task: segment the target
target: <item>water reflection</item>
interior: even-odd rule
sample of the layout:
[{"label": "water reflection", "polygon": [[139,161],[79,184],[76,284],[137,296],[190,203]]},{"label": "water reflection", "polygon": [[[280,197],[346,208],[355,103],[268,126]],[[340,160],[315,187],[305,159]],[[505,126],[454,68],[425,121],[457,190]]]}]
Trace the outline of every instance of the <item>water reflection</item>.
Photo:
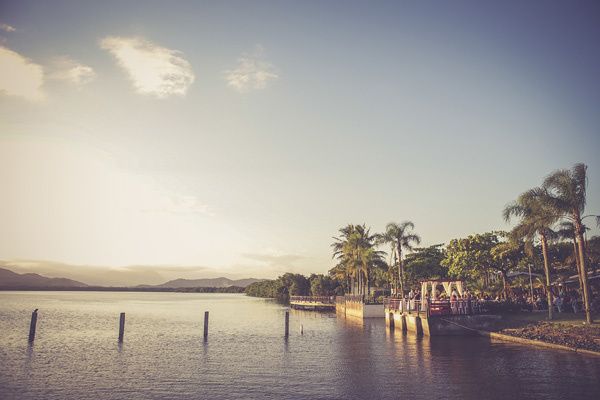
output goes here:
[{"label": "water reflection", "polygon": [[[148,293],[0,293],[0,399],[125,399],[138,398],[169,399],[207,398],[214,399],[365,399],[416,398],[507,399],[513,398],[548,399],[591,398],[599,392],[600,360],[575,354],[489,342],[482,338],[429,338],[386,328],[384,319],[362,320],[333,314],[290,310],[290,338],[284,339],[284,307],[273,302],[236,295]],[[25,347],[27,332],[21,315],[44,301],[44,324],[38,326],[35,347]],[[115,320],[122,311],[127,312],[127,332],[124,343],[115,346]],[[203,341],[202,312],[210,310],[211,323],[208,341]]]}]

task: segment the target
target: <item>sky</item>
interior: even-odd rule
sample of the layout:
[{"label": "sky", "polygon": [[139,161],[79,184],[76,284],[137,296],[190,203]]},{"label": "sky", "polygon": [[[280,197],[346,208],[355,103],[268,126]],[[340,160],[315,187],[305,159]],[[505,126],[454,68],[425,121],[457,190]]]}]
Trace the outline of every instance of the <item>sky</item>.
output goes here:
[{"label": "sky", "polygon": [[484,231],[511,228],[502,220],[501,209],[525,190],[538,185],[551,171],[586,162],[589,178],[587,213],[600,214],[600,112],[600,7],[595,1],[469,1],[330,1],[64,2],[0,1],[0,264],[21,272],[35,271],[101,284],[157,283],[176,277],[200,278],[218,276],[272,278],[284,272],[324,273],[333,266],[330,245],[340,226],[365,223],[376,233],[389,222],[412,221],[425,246]]}]

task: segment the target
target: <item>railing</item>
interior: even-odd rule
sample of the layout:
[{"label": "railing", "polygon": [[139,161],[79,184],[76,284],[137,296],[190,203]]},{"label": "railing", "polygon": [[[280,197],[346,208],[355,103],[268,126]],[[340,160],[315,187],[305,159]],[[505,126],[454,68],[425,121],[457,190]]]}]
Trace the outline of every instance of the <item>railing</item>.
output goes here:
[{"label": "railing", "polygon": [[437,301],[431,302],[430,309],[430,315],[465,315],[484,314],[489,313],[488,302],[489,301],[472,299],[458,299],[460,300],[448,301]]},{"label": "railing", "polygon": [[415,313],[419,314],[425,311],[428,316],[470,315],[488,313],[487,302],[475,300],[431,300],[424,302],[417,300],[412,300],[393,298],[384,298],[384,307],[392,311],[405,312],[410,314]]},{"label": "railing", "polygon": [[427,311],[427,303],[417,300],[413,300],[393,298],[384,298],[384,307],[389,309],[393,311],[405,312],[409,313],[416,312],[418,313]]},{"label": "railing", "polygon": [[291,296],[290,298],[290,302],[314,303],[333,304],[335,304],[336,300],[336,296]]},{"label": "railing", "polygon": [[339,303],[346,302],[353,302],[365,304],[369,305],[372,304],[382,304],[382,302],[371,296],[361,295],[346,295],[342,296],[338,296],[337,298],[337,302]]}]

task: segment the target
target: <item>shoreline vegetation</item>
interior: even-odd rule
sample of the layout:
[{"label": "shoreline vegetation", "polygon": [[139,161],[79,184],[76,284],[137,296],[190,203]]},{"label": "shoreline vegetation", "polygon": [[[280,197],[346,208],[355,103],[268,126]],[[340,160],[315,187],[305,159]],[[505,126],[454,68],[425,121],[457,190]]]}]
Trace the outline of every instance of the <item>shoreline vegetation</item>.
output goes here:
[{"label": "shoreline vegetation", "polygon": [[187,293],[244,293],[245,288],[237,286],[221,287],[192,287],[178,288],[144,287],[113,287],[97,286],[75,287],[44,287],[18,286],[4,287],[0,286],[0,291],[85,291],[118,292],[164,292]]},{"label": "shoreline vegetation", "polygon": [[[521,194],[501,211],[506,222],[513,220],[516,224],[511,231],[488,231],[450,240],[447,245],[437,244],[427,247],[419,247],[422,238],[414,232],[415,224],[410,221],[388,224],[384,233],[372,233],[366,224],[350,224],[340,229],[331,246],[336,265],[325,275],[312,274],[308,277],[298,274],[287,273],[275,279],[254,283],[246,287],[246,295],[273,298],[285,302],[292,296],[361,295],[373,302],[388,296],[420,300],[419,281],[442,279],[463,280],[468,298],[493,300],[495,312],[505,316],[505,321],[496,332],[507,335],[600,352],[600,325],[593,320],[600,312],[600,236],[586,237],[591,223],[600,226],[600,215],[586,213],[587,165],[577,163],[570,169],[556,170],[546,177],[541,185]],[[553,322],[567,320],[569,324]]]}]

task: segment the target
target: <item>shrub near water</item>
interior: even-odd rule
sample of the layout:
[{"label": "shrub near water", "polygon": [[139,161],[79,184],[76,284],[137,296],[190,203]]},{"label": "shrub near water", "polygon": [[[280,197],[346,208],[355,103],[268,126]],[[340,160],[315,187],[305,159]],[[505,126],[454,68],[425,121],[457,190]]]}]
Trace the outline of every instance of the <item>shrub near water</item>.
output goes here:
[{"label": "shrub near water", "polygon": [[308,278],[300,274],[287,273],[275,279],[256,282],[246,287],[245,293],[250,296],[257,297],[272,298],[285,302],[289,301],[289,296],[306,296],[310,295],[317,296],[328,296],[343,293],[343,288],[339,281],[333,278],[320,274],[313,274]]}]

